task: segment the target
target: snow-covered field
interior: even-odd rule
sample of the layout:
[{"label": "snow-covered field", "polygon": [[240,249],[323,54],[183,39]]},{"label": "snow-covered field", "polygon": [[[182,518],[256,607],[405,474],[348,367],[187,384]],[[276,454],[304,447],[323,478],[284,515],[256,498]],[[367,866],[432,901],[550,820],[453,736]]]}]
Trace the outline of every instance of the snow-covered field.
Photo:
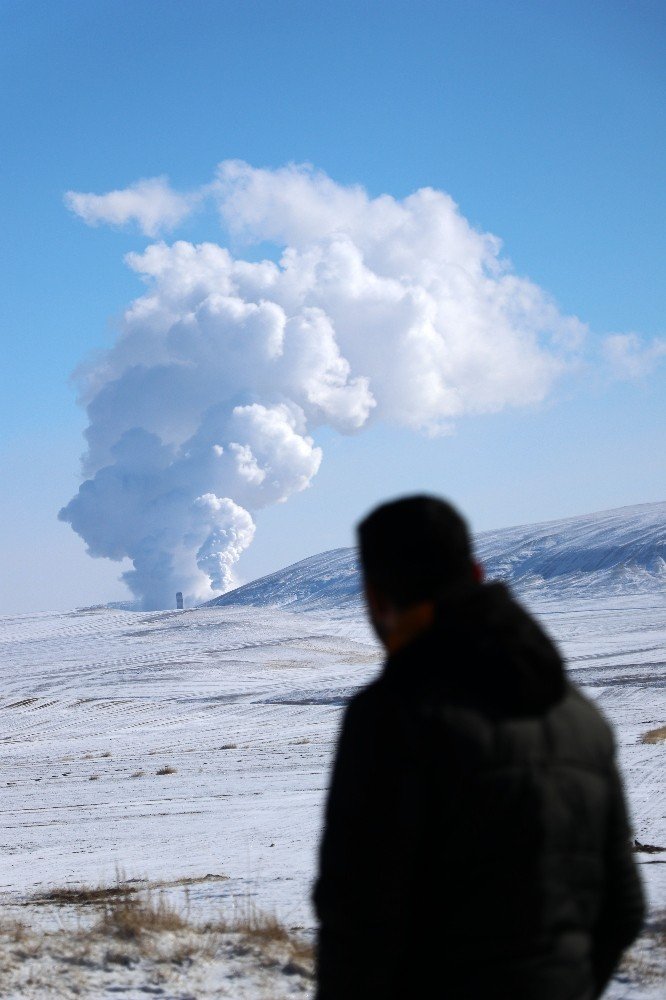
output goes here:
[{"label": "snow-covered field", "polygon": [[[354,600],[340,601],[336,610],[326,596],[318,609],[310,593],[306,612],[292,599],[289,609],[243,603],[173,612],[139,613],[101,608],[0,618],[3,682],[0,703],[0,894],[6,915],[56,928],[69,918],[55,908],[22,904],[54,885],[112,883],[119,869],[125,877],[164,885],[174,899],[186,882],[192,920],[203,921],[253,901],[308,937],[314,926],[309,900],[328,773],[341,711],[348,696],[378,670],[382,656]],[[644,744],[642,735],[666,724],[665,615],[662,562],[664,504],[641,507],[652,534],[641,535],[642,557],[625,555],[623,586],[592,586],[590,571],[580,559],[554,583],[543,575],[539,585],[532,566],[524,598],[561,644],[572,674],[616,725],[619,754],[628,789],[637,840],[666,848],[666,740]],[[311,984],[302,969],[281,958],[258,973],[252,954],[238,950],[224,960],[207,953],[185,973],[176,963],[167,977],[137,963],[109,965],[102,954],[85,958],[88,980],[76,980],[82,996],[142,995],[146,992],[172,997],[276,997],[307,994]],[[55,946],[32,956],[28,948],[9,942],[9,958],[0,968],[1,997],[74,995],[70,967]],[[647,950],[609,990],[612,998],[659,996],[664,983],[650,980],[650,968],[662,960],[651,936],[642,947]],[[666,853],[637,853],[654,915],[666,908]],[[329,565],[328,579],[336,579],[340,549]],[[566,557],[570,560],[576,523],[572,520]],[[326,556],[314,560],[326,578]],[[517,551],[515,536],[505,540]]]}]

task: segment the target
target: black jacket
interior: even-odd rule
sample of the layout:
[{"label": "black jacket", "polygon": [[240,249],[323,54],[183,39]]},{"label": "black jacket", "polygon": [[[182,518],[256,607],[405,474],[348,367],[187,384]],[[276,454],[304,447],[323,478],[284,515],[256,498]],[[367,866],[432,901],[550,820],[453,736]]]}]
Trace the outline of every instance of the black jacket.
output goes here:
[{"label": "black jacket", "polygon": [[610,729],[599,712],[565,677],[561,659],[551,640],[500,584],[474,585],[443,603],[435,626],[389,658],[380,677],[354,697],[346,709],[328,801],[315,900],[319,922],[317,1000],[411,1000],[450,998],[457,1000],[586,1000],[601,994],[623,950],[637,935],[643,918],[643,897],[629,843],[630,834]]}]

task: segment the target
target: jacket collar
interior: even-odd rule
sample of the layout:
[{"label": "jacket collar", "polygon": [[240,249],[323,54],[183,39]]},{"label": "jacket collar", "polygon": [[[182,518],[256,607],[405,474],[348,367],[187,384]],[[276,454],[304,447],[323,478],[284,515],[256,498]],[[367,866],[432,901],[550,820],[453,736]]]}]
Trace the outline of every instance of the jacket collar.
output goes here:
[{"label": "jacket collar", "polygon": [[416,637],[386,660],[382,679],[391,687],[406,692],[421,693],[478,708],[491,715],[523,715],[540,714],[562,698],[566,684],[562,661],[557,649],[538,623],[515,601],[506,587],[499,583],[486,584],[470,583],[441,595],[438,601],[434,625]]}]

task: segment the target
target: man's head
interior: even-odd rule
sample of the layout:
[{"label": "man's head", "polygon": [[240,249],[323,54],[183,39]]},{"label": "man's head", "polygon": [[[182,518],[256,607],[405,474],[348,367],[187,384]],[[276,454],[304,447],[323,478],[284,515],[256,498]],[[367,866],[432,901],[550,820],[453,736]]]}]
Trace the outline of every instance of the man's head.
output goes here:
[{"label": "man's head", "polygon": [[424,626],[431,622],[436,600],[451,589],[480,579],[480,570],[474,560],[468,528],[465,521],[450,504],[436,497],[419,495],[406,497],[384,504],[373,511],[358,526],[359,548],[370,617],[380,637],[390,649],[391,632],[398,636],[401,631],[411,631],[420,623]]}]

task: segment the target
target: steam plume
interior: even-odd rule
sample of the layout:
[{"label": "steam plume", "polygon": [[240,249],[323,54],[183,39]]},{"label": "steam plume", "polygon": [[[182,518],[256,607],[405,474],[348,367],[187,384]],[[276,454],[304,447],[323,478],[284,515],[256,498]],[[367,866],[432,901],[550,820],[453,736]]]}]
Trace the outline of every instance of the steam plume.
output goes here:
[{"label": "steam plume", "polygon": [[423,188],[403,200],[370,197],[361,187],[344,187],[306,166],[260,171],[236,160],[221,163],[213,182],[196,192],[179,195],[161,178],[102,196],[68,193],[67,204],[88,223],[136,221],[149,236],[177,222],[206,200],[215,202],[224,230],[235,241],[274,243],[282,253],[279,262],[242,260],[217,243],[155,242],[125,260],[148,286],[125,312],[121,335],[114,347],[79,371],[81,397],[89,415],[83,485],[60,514],[85,540],[92,555],[134,562],[124,579],[146,608],[168,606],[179,588],[190,602],[209,598],[233,585],[233,567],[255,533],[252,513],[309,486],[323,458],[313,436],[323,424],[348,434],[380,419],[431,434],[446,432],[465,413],[487,413],[544,400],[586,335],[577,319],[563,316],[539,287],[513,273],[501,256],[499,239],[473,230],[446,193]]}]

